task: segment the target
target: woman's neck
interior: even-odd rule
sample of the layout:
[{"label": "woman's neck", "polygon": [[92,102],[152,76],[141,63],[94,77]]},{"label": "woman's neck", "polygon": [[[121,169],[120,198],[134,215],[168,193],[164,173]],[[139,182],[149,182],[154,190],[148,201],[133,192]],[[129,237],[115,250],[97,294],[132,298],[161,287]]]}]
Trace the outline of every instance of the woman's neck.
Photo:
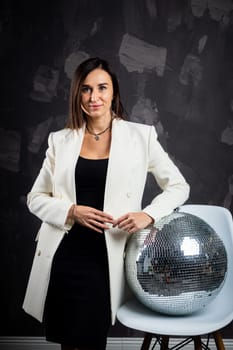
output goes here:
[{"label": "woman's neck", "polygon": [[91,119],[87,118],[86,124],[88,129],[96,133],[101,132],[106,129],[106,128],[111,127],[112,119],[111,115],[109,118],[102,119]]}]

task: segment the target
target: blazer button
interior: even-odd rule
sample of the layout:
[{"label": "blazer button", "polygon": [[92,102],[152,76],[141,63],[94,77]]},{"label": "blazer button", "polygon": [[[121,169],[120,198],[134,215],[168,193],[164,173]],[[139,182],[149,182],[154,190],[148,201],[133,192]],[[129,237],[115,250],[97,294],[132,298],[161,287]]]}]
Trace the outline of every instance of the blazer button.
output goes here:
[{"label": "blazer button", "polygon": [[37,255],[38,256],[42,255],[41,254],[41,250],[38,250]]},{"label": "blazer button", "polygon": [[131,192],[127,192],[127,194],[126,194],[129,199],[132,195],[132,193]]}]

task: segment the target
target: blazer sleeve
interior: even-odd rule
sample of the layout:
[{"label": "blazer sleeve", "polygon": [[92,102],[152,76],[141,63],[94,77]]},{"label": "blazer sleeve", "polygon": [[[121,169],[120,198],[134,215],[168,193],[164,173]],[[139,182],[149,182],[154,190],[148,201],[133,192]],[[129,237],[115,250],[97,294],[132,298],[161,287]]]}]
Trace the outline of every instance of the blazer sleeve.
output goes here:
[{"label": "blazer sleeve", "polygon": [[157,183],[161,189],[161,193],[156,196],[149,205],[144,208],[143,211],[152,217],[156,222],[164,216],[171,214],[175,209],[181,205],[188,199],[189,195],[190,188],[183,176],[177,167],[172,161],[164,150],[160,144],[157,139],[157,135],[154,127],[152,126],[149,138],[148,149],[148,171],[152,173]]},{"label": "blazer sleeve", "polygon": [[66,231],[70,229],[73,223],[66,223],[67,214],[70,208],[73,203],[68,200],[63,199],[55,197],[53,194],[54,183],[53,182],[54,177],[55,161],[56,158],[55,155],[54,133],[50,133],[48,140],[48,148],[46,152],[46,155],[39,173],[30,192],[28,193],[27,198],[27,203],[29,210],[41,220],[47,223]]}]

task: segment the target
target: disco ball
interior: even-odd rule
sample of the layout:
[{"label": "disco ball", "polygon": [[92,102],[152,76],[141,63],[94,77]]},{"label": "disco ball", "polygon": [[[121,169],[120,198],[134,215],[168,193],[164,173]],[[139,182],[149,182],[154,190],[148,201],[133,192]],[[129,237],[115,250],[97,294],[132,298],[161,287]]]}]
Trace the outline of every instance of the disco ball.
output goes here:
[{"label": "disco ball", "polygon": [[139,300],[145,305],[151,309],[163,313],[173,315],[183,315],[192,313],[201,309],[207,305],[220,291],[224,283],[227,271],[227,255],[225,247],[222,241],[215,231],[204,221],[198,217],[190,214],[179,212],[175,212],[158,221],[154,226],[140,231],[131,236],[127,244],[126,250],[125,263],[126,278],[130,288]]}]

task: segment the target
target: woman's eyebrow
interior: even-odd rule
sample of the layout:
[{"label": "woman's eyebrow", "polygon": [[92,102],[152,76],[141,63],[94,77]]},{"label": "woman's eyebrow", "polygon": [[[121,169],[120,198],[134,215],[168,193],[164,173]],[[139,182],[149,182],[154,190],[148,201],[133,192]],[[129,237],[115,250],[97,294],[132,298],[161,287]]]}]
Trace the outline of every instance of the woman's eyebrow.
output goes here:
[{"label": "woman's eyebrow", "polygon": [[[109,85],[109,83],[105,82],[101,83],[99,83],[98,86],[105,85]],[[93,87],[91,85],[87,84],[83,84],[82,87]]]}]

